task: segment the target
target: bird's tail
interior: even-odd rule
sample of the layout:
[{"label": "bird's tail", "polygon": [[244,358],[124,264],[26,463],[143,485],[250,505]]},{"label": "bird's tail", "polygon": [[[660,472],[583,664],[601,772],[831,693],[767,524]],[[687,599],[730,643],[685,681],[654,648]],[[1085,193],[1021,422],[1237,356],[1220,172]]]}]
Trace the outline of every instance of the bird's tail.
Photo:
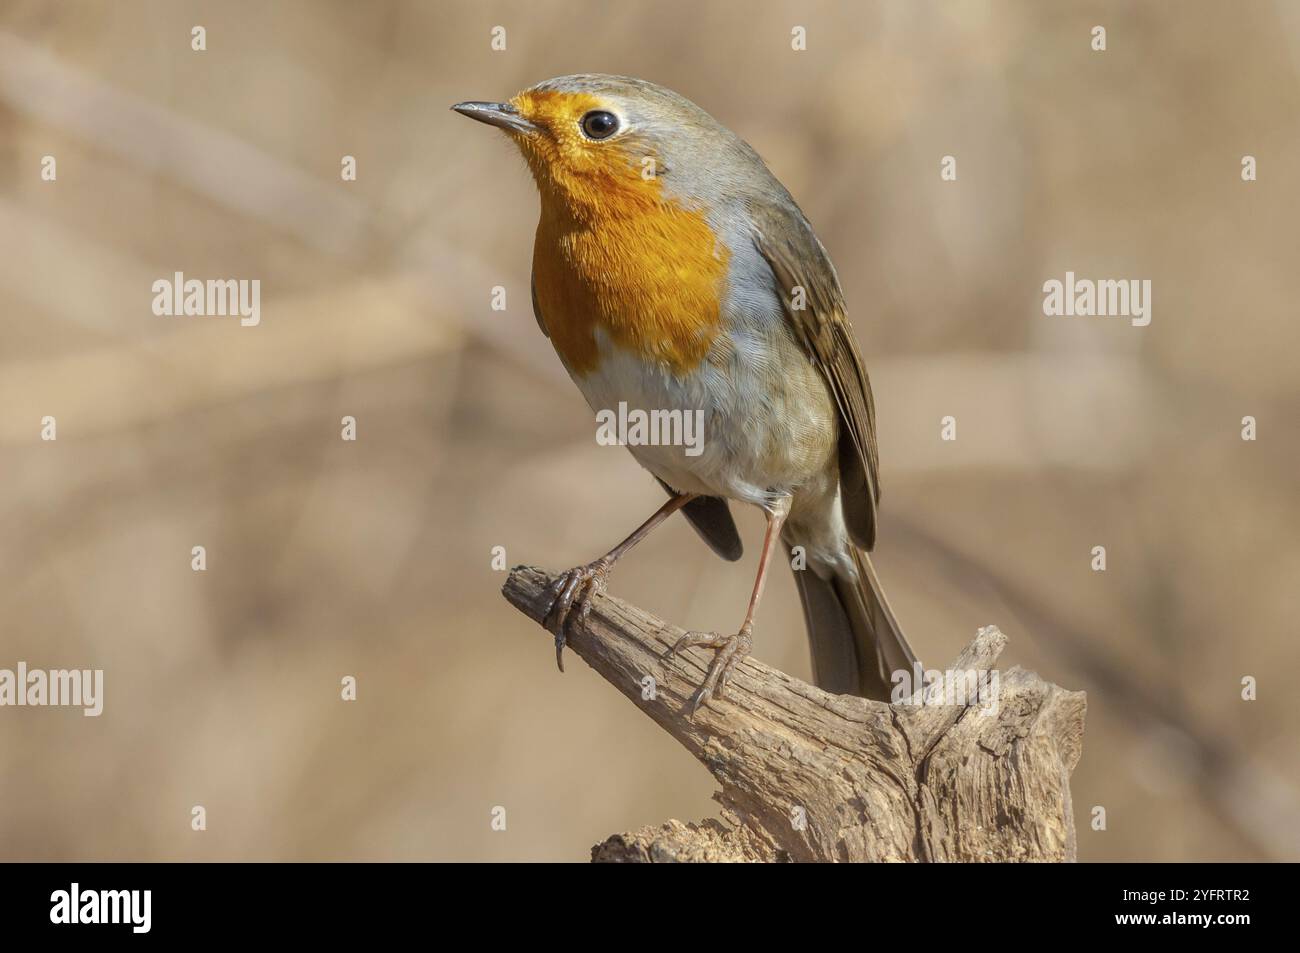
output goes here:
[{"label": "bird's tail", "polygon": [[868,556],[850,545],[855,572],[852,576],[846,566],[824,580],[810,568],[794,571],[804,612],[810,644],[815,682],[819,687],[838,694],[852,694],[889,702],[893,684],[890,674],[901,669],[912,671],[917,659],[888,604]]}]

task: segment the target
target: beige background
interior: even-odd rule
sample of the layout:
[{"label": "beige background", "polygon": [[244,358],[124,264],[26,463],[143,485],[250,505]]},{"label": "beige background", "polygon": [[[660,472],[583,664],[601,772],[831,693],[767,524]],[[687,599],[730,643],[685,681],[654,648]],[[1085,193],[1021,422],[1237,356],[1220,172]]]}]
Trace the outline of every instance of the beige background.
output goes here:
[{"label": "beige background", "polygon": [[[877,564],[901,618],[928,663],[945,664],[982,624],[996,621],[1012,638],[1007,659],[1089,695],[1088,733],[1073,789],[1082,859],[1300,859],[1297,663],[1297,249],[1300,3],[572,3],[0,2],[0,30],[0,664],[106,669],[105,713],[0,708],[0,856],[6,859],[585,859],[589,845],[620,829],[711,813],[709,775],[579,661],[558,676],[548,638],[503,603],[489,550],[559,570],[599,554],[657,506],[662,492],[621,449],[597,447],[590,413],[534,325],[528,298],[534,187],[505,139],[446,110],[457,100],[502,98],[548,76],[590,69],[639,75],[680,90],[752,143],[799,200],[837,263],[876,389],[885,493]],[[761,519],[742,512],[747,559],[724,565],[674,520],[618,567],[611,590],[688,627],[735,627],[749,591]],[[174,273],[262,280],[262,325],[152,315],[150,283]],[[1153,323],[1042,316],[1041,283],[1065,273],[1153,280]],[[762,608],[755,655],[801,676],[810,671],[793,585],[780,571]],[[338,700],[342,675],[359,677],[359,701]],[[1241,155],[1258,156],[1259,182],[1240,181]],[[358,157],[359,181],[339,181],[341,155]],[[359,441],[339,440],[341,415],[359,418]],[[938,441],[942,415],[958,417],[958,441]],[[942,155],[957,156],[958,182],[939,181]],[[1092,25],[1108,27],[1108,52],[1089,50]],[[1242,676],[1259,678],[1259,701],[1240,701]],[[1092,546],[1108,547],[1109,571],[1090,571]],[[1259,418],[1258,442],[1238,438],[1245,414]],[[58,442],[38,439],[45,414],[58,417]],[[207,546],[208,572],[191,572],[189,551]],[[508,51],[490,51],[489,29],[506,26]],[[508,808],[508,831],[489,830],[492,806]],[[207,807],[208,831],[190,831],[192,805]],[[496,284],[509,289],[505,314],[487,307]],[[207,27],[207,52],[190,51],[192,25]],[[38,177],[45,154],[58,158],[57,183]],[[808,51],[790,51],[793,25],[807,27]],[[1106,807],[1107,831],[1089,828],[1093,806]]]}]

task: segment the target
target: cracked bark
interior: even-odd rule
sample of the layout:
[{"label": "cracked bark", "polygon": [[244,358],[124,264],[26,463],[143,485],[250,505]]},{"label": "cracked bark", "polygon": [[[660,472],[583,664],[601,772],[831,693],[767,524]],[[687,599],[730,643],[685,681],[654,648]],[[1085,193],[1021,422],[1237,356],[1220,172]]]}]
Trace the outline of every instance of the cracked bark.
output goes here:
[{"label": "cracked bark", "polygon": [[[830,694],[750,658],[738,668],[725,697],[687,718],[687,701],[704,676],[711,653],[691,649],[665,662],[661,656],[683,631],[614,597],[596,596],[587,628],[569,638],[569,648],[704,763],[719,783],[722,818],[690,823],[675,821],[613,836],[592,848],[592,861],[635,862],[706,861],[1073,861],[1077,852],[1068,779],[1080,756],[1086,704],[1084,693],[1066,691],[1018,668],[997,673],[996,693],[967,704],[913,697],[895,705]],[[546,588],[553,577],[534,567],[516,567],[502,589],[508,601],[539,623],[547,608]],[[947,671],[991,673],[1007,639],[992,626],[982,629]]]}]

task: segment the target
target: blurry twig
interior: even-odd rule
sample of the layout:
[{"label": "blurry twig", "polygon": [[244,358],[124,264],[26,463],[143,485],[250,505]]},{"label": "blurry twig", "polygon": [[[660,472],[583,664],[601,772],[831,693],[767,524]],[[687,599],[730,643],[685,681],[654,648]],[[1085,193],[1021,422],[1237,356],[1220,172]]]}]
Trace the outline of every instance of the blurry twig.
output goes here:
[{"label": "blurry twig", "polygon": [[247,142],[104,82],[72,66],[54,54],[10,33],[0,31],[0,100],[41,122],[61,127],[137,167],[164,173],[226,207],[289,231],[309,246],[331,254],[355,253],[365,241],[369,213],[363,201],[327,185]]}]

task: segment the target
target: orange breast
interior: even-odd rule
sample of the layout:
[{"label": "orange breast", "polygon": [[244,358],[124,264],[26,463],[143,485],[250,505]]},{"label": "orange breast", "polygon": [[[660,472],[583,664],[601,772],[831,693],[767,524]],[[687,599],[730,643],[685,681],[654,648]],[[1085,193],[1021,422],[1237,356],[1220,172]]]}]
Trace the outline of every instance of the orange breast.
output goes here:
[{"label": "orange breast", "polygon": [[611,174],[608,179],[583,182],[584,195],[593,196],[596,204],[574,208],[572,189],[544,189],[534,255],[534,282],[539,309],[556,350],[572,373],[583,375],[600,364],[595,332],[601,328],[616,345],[681,373],[703,362],[721,327],[721,301],[729,255],[700,212],[661,199],[659,181]]}]

